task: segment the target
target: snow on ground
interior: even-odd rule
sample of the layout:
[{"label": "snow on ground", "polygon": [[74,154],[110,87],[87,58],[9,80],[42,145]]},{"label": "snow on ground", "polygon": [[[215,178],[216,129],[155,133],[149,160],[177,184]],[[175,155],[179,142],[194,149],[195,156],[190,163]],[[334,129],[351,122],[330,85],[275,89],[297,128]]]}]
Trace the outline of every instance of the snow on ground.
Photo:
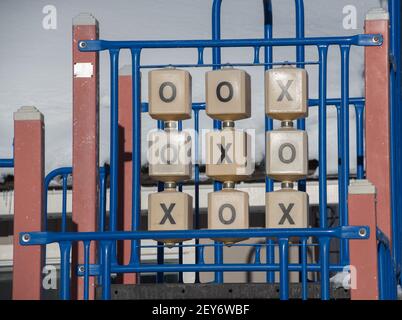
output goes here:
[{"label": "snow on ground", "polygon": [[[46,133],[46,171],[62,166],[70,166],[72,137],[71,127],[72,111],[71,48],[71,23],[74,16],[81,12],[92,12],[100,22],[100,36],[105,39],[209,39],[211,34],[210,19],[212,0],[117,0],[113,1],[77,0],[68,1],[54,0],[1,0],[0,5],[0,81],[0,158],[12,157],[13,124],[12,115],[21,105],[35,105],[45,115]],[[362,33],[365,14],[369,9],[380,5],[380,0],[305,0],[306,22],[306,36],[348,35]],[[222,11],[222,38],[261,38],[263,34],[262,0],[223,0]],[[261,161],[264,153],[263,104],[263,68],[246,68],[252,77],[253,107],[252,119],[239,121],[238,127],[257,129],[256,158]],[[101,163],[109,160],[109,67],[107,53],[102,53],[101,58],[100,113],[101,127],[101,142],[100,151]],[[274,22],[274,37],[294,37],[294,0],[273,0]],[[180,50],[163,50],[143,51],[142,64],[179,63],[195,63],[197,51],[190,49]],[[363,49],[354,47],[351,52],[350,77],[350,96],[363,96]],[[339,48],[333,47],[329,50],[328,97],[340,97],[340,71]],[[336,112],[334,106],[328,109],[328,172],[337,172]],[[318,136],[317,109],[312,108],[307,123],[309,138],[309,159],[318,158]],[[222,62],[252,62],[253,52],[249,49],[228,49],[222,49]],[[193,101],[204,101],[204,74],[208,69],[192,69],[193,81]],[[42,26],[43,6],[53,4],[57,10],[57,30],[45,30]],[[357,8],[357,30],[344,30],[342,23],[344,6],[352,4]],[[274,48],[274,61],[295,61],[295,48]],[[318,66],[308,66],[310,98],[317,98]],[[351,168],[355,170],[355,139],[354,112],[351,108],[350,122]],[[146,114],[143,121],[143,140],[148,131],[156,125]],[[317,48],[307,48],[306,60],[317,60]],[[143,84],[142,93],[145,101],[147,96],[147,70],[143,70]],[[210,128],[213,120],[201,116],[201,127]],[[122,51],[120,61],[121,66],[129,62],[129,54]],[[142,158],[146,160],[146,148],[142,148]],[[187,120],[183,127],[188,127],[193,123]],[[210,61],[210,53],[206,52],[206,62]]]}]

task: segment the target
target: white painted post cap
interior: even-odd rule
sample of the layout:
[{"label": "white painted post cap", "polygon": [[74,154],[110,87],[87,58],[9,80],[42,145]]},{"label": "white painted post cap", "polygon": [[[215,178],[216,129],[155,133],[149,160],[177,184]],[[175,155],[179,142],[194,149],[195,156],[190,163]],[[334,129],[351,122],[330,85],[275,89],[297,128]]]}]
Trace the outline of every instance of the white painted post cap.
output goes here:
[{"label": "white painted post cap", "polygon": [[98,26],[99,25],[97,19],[90,13],[81,13],[79,14],[73,18],[73,24],[74,26],[83,25],[94,25]]},{"label": "white painted post cap", "polygon": [[370,9],[366,15],[366,19],[364,20],[389,20],[389,13],[383,8],[372,8],[374,9]]},{"label": "white painted post cap", "polygon": [[376,189],[374,185],[368,180],[364,179],[365,180],[351,180],[349,187],[349,194],[374,194],[376,193]]},{"label": "white painted post cap", "polygon": [[44,121],[44,117],[43,115],[36,107],[32,106],[22,106],[15,112],[14,113],[14,120],[18,121],[23,120],[39,120],[43,122]]}]

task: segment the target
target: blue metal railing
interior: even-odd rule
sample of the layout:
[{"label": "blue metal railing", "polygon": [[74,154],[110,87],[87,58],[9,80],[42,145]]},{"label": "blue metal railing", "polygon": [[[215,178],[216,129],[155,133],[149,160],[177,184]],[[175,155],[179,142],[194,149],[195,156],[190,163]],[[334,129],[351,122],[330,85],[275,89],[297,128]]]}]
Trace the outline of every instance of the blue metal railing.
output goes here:
[{"label": "blue metal railing", "polygon": [[[48,173],[45,178],[44,183],[45,198],[44,201],[44,231],[48,231],[48,196],[50,184],[56,177],[61,177],[62,181],[62,195],[61,228],[61,232],[67,232],[67,203],[68,177],[72,175],[72,167],[62,167],[54,170]],[[107,177],[109,173],[109,165],[104,166],[99,168],[99,208],[98,231],[101,232],[105,231],[106,209],[106,191],[107,187],[106,183]]]},{"label": "blue metal railing", "polygon": [[[103,263],[98,265],[88,265],[89,253],[84,255],[84,271],[80,274],[86,278],[90,276],[102,276],[102,299],[110,299],[111,273],[176,271],[185,272],[198,271],[202,272],[213,271],[233,271],[279,271],[280,277],[280,299],[289,299],[289,271],[300,271],[305,273],[304,280],[308,271],[321,272],[321,298],[326,300],[330,299],[329,276],[330,270],[341,270],[343,266],[329,266],[329,248],[331,239],[335,238],[344,239],[367,239],[369,235],[369,227],[350,226],[327,229],[318,228],[304,229],[250,229],[228,230],[199,230],[177,231],[160,231],[156,232],[148,231],[122,232],[83,232],[79,233],[65,232],[44,232],[22,233],[19,240],[22,245],[44,245],[52,243],[59,243],[61,254],[61,299],[70,299],[70,273],[65,271],[70,269],[70,263],[69,256],[73,242],[83,242],[85,246],[89,246],[91,241],[99,241]],[[257,257],[254,264],[233,264],[221,263],[207,264],[203,263],[195,264],[166,264],[162,265],[136,264],[123,265],[113,264],[113,258],[111,254],[111,250],[114,243],[119,240],[163,239],[170,238],[180,239],[193,238],[199,239],[232,237],[234,236],[242,238],[270,237],[278,240],[280,264],[260,264]],[[304,248],[308,238],[313,237],[319,240],[320,254],[320,264],[307,264],[307,256],[302,257],[302,264],[288,264],[288,256],[289,238],[299,237]],[[84,294],[89,290],[87,281],[84,290]],[[80,265],[75,272],[80,273]]]},{"label": "blue metal railing", "polygon": [[402,36],[401,29],[402,7],[400,0],[388,0],[388,8],[390,16],[390,111],[390,148],[391,170],[391,196],[392,218],[392,240],[392,256],[396,263],[396,274],[400,285],[402,285],[401,269],[402,263],[402,211],[401,207],[402,203],[401,192],[402,170],[399,164],[402,157],[402,140],[401,129],[402,113],[401,109],[402,89],[401,75],[402,71],[402,53],[401,46]]},{"label": "blue metal railing", "polygon": [[378,278],[379,298],[382,300],[393,300],[397,299],[397,289],[396,266],[395,261],[392,256],[389,240],[385,234],[381,230],[377,228],[376,233],[378,245]]},{"label": "blue metal railing", "polygon": [[14,159],[0,159],[0,168],[13,168],[14,166]]},{"label": "blue metal railing", "polygon": [[[356,113],[356,149],[357,179],[364,179],[364,134],[363,130],[364,98],[349,97],[349,54],[351,46],[376,46],[382,43],[382,35],[359,35],[343,37],[325,37],[305,38],[304,33],[304,11],[303,0],[295,0],[296,12],[296,38],[272,39],[272,1],[264,0],[264,39],[221,39],[221,0],[214,0],[212,19],[212,40],[124,41],[84,40],[78,43],[81,52],[109,51],[111,68],[111,157],[110,178],[111,184],[110,197],[110,232],[78,233],[30,233],[21,235],[21,242],[26,245],[41,245],[54,242],[59,243],[62,258],[61,277],[61,298],[69,299],[70,262],[69,258],[72,242],[83,242],[85,249],[93,241],[100,241],[100,259],[97,265],[89,265],[89,249],[85,254],[84,272],[77,271],[84,279],[84,295],[88,296],[88,276],[98,276],[102,284],[102,298],[110,299],[110,273],[139,272],[158,272],[158,282],[163,282],[163,272],[171,271],[176,272],[196,272],[196,282],[199,282],[199,272],[215,271],[215,283],[223,282],[223,271],[264,271],[267,275],[267,282],[275,282],[275,273],[280,273],[280,295],[283,300],[289,297],[288,271],[301,272],[302,298],[307,300],[307,272],[320,272],[322,299],[329,299],[329,272],[343,270],[349,259],[348,239],[365,239],[368,235],[368,229],[365,237],[358,231],[365,227],[348,227],[347,194],[350,173],[349,164],[349,110],[352,105]],[[229,63],[234,66],[263,66],[266,71],[276,65],[291,64],[301,68],[307,65],[318,65],[319,85],[318,98],[309,100],[309,107],[318,107],[319,131],[319,228],[305,229],[294,229],[200,230],[199,203],[199,164],[198,141],[195,142],[195,166],[194,170],[195,206],[194,231],[140,232],[141,194],[140,174],[141,164],[141,113],[148,111],[148,104],[141,101],[140,90],[141,79],[140,68],[162,68],[170,65],[140,65],[141,49],[164,48],[193,48],[197,50],[197,63],[172,65],[178,67],[210,67],[217,69],[228,64],[222,64],[221,51],[222,47],[249,47],[255,50],[250,63]],[[132,232],[118,232],[115,220],[117,216],[118,142],[117,128],[118,110],[118,55],[122,49],[130,50],[132,59],[133,131]],[[339,205],[340,227],[328,228],[327,209],[326,134],[327,106],[335,106],[337,110],[338,134],[338,149]],[[223,257],[223,243],[217,242],[213,243],[215,261],[212,265],[204,263],[204,249],[210,245],[199,245],[199,239],[225,236],[253,238],[260,237],[266,238],[266,262],[261,264],[261,245],[251,245],[256,247],[255,264],[225,264]],[[158,265],[145,265],[140,263],[141,245],[141,239],[162,239],[167,237],[195,239],[196,264],[182,264],[182,249],[189,245],[180,245],[179,264],[163,264],[163,244],[158,245]],[[329,46],[338,46],[341,54],[341,98],[327,98],[327,54]],[[124,266],[117,264],[114,249],[117,240],[132,240],[132,246],[130,263]],[[273,49],[277,46],[292,46],[296,48],[296,62],[273,62]],[[290,237],[300,237],[300,264],[289,264],[287,259]],[[329,248],[331,239],[341,239],[339,264],[329,264]],[[319,263],[307,263],[307,250],[309,246],[319,246]],[[199,113],[205,109],[205,103],[193,103],[194,129],[199,132]],[[317,47],[318,61],[305,61],[305,46]],[[212,48],[212,64],[204,64],[204,50]],[[265,131],[273,130],[273,120],[265,117]],[[273,180],[266,178],[266,191],[273,191]],[[305,129],[305,120],[297,120],[298,129]],[[280,260],[275,263],[275,247],[279,248]],[[386,247],[379,246],[380,257],[385,257]],[[305,190],[306,183],[303,179],[298,185],[299,190]],[[306,241],[313,236],[319,242],[311,245]],[[264,48],[264,62],[260,61],[260,48]],[[214,121],[214,128],[220,128],[220,121]],[[222,184],[215,182],[214,189],[219,190]],[[104,219],[98,231],[105,231]],[[384,259],[381,266],[389,268]],[[159,183],[158,191],[163,190]]]}]

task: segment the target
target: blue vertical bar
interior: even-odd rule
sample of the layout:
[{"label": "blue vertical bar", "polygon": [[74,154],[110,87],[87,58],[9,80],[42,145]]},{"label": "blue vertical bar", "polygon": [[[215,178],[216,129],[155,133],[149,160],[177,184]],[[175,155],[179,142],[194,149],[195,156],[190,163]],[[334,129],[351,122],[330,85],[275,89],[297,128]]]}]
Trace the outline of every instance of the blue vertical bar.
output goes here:
[{"label": "blue vertical bar", "polygon": [[301,244],[302,246],[301,251],[302,275],[301,279],[302,283],[302,299],[307,301],[308,297],[308,288],[307,275],[308,277],[307,268],[307,238],[302,238],[301,240]]},{"label": "blue vertical bar", "polygon": [[[214,0],[212,10],[212,40],[221,40],[221,6],[222,0]],[[213,71],[222,68],[218,65],[221,64],[221,47],[212,48]],[[223,264],[223,248],[222,243],[215,241],[214,254],[214,259],[216,264]],[[217,271],[215,274],[215,283],[223,283],[223,272]],[[217,120],[213,120],[213,127],[216,131],[221,129],[221,121]],[[222,184],[218,181],[214,181],[214,191],[218,191],[222,189]]]},{"label": "blue vertical bar", "polygon": [[[178,247],[179,253],[179,264],[183,264],[183,249],[182,242],[179,243],[179,249]],[[179,182],[178,185],[178,191],[181,192],[183,191],[183,186],[182,182]],[[183,283],[183,272],[179,272],[179,283]],[[182,131],[182,120],[178,121],[178,131]]]},{"label": "blue vertical bar", "polygon": [[89,265],[90,245],[91,241],[84,241],[84,300],[88,300],[89,298]]},{"label": "blue vertical bar", "polygon": [[[163,265],[164,263],[164,243],[162,242],[157,242],[157,261],[158,265]],[[163,283],[164,281],[164,273],[162,272],[157,272],[156,281],[158,283]],[[158,192],[160,192],[164,191],[164,182],[160,181],[158,181],[157,188],[158,188]],[[164,130],[164,121],[160,120],[157,121],[157,126],[158,130]]]},{"label": "blue vertical bar", "polygon": [[[263,0],[264,16],[264,39],[272,39],[273,31],[273,25],[272,4],[271,0]],[[271,239],[266,239],[266,260],[267,264],[274,264],[274,241]],[[273,62],[273,50],[272,46],[264,46],[264,59],[265,63],[269,63],[264,66],[265,70],[271,69],[273,65],[268,65]],[[272,192],[274,189],[274,181],[267,176],[266,175],[265,182],[266,188],[266,192]],[[267,116],[265,116],[265,131],[269,131],[273,129],[273,120]],[[275,273],[269,270],[266,274],[266,281],[272,284],[275,280]]]},{"label": "blue vertical bar", "polygon": [[400,250],[401,242],[401,236],[400,231],[402,224],[402,216],[400,213],[400,204],[401,200],[399,196],[400,192],[400,187],[398,182],[401,178],[401,168],[398,164],[402,155],[401,149],[401,131],[400,127],[401,117],[400,105],[401,101],[401,66],[401,23],[400,21],[402,12],[400,0],[389,0],[388,7],[390,15],[390,52],[392,59],[392,67],[390,71],[390,149],[391,189],[392,225],[392,255],[399,269],[402,263]]},{"label": "blue vertical bar", "polygon": [[[305,32],[304,9],[304,0],[295,0],[296,16],[296,38],[301,39],[305,38]],[[305,56],[305,50],[304,46],[296,46],[296,59],[297,65],[296,63],[297,68],[304,68]],[[298,190],[305,192],[306,190],[306,179],[298,180]],[[301,130],[305,130],[305,119],[297,119],[297,129]]]},{"label": "blue vertical bar", "polygon": [[105,231],[105,226],[106,206],[106,189],[107,165],[103,166],[105,167],[100,168],[100,176],[99,174],[100,180],[100,191],[99,204],[99,222],[98,226],[99,230],[97,231],[101,232]]},{"label": "blue vertical bar", "polygon": [[104,259],[104,263],[101,269],[102,275],[102,299],[105,300],[110,300],[111,294],[111,271],[112,249],[113,245],[112,241],[101,241],[100,243],[101,249]]},{"label": "blue vertical bar", "polygon": [[327,58],[328,46],[318,46],[319,56],[319,108],[318,112],[319,124],[319,205],[320,227],[323,228],[327,228],[327,163],[326,154],[327,150],[326,135],[326,110],[327,88]]},{"label": "blue vertical bar", "polygon": [[[98,224],[99,232],[104,232],[105,230],[106,208],[106,194],[107,196],[106,184],[108,169],[108,167],[105,163],[104,167],[100,168],[100,175],[99,173],[100,181],[100,193],[99,202],[100,200],[99,207],[99,222]],[[97,243],[98,250],[99,254],[99,260],[98,262],[101,266],[103,263],[103,257],[102,252],[100,249],[99,243]],[[102,286],[102,277],[98,275],[97,280],[98,278],[98,284]]]},{"label": "blue vertical bar", "polygon": [[364,111],[364,104],[356,104],[355,106],[356,122],[356,150],[357,160],[356,158],[357,164],[357,179],[364,179],[364,119],[363,115]]},{"label": "blue vertical bar", "polygon": [[280,238],[279,241],[279,247],[280,269],[280,299],[283,300],[288,300],[289,298],[289,278],[288,265],[289,261],[288,250],[288,239],[286,238]]},{"label": "blue vertical bar", "polygon": [[62,199],[62,232],[64,232],[66,231],[67,221],[67,182],[67,175],[65,174],[64,173],[62,177],[63,181],[62,188],[63,188]]},{"label": "blue vertical bar", "polygon": [[[139,230],[140,226],[141,204],[141,176],[140,178],[141,170],[141,110],[141,84],[140,61],[141,50],[137,49],[131,49],[132,61],[132,71],[133,113],[133,117],[132,121],[133,125],[132,136],[133,145],[132,150],[133,150],[132,161],[132,230],[135,231]],[[130,263],[135,264],[140,263],[140,240],[133,240],[131,243],[131,252]]]},{"label": "blue vertical bar", "polygon": [[322,300],[329,300],[330,298],[330,284],[329,263],[329,259],[330,251],[329,253],[330,238],[324,237],[319,240],[320,246],[320,256],[321,278],[321,296]]},{"label": "blue vertical bar", "polygon": [[[342,63],[341,70],[341,104],[340,108],[341,120],[342,140],[341,150],[342,176],[342,181],[339,207],[340,209],[340,225],[344,226],[348,225],[348,216],[347,197],[348,193],[350,165],[349,162],[349,62],[350,46],[341,46],[341,59]],[[340,261],[342,265],[349,265],[349,244],[348,239],[340,239]]]},{"label": "blue vertical bar", "polygon": [[[119,49],[110,50],[111,81],[110,122],[110,212],[109,231],[117,231],[117,221],[118,199],[118,154],[119,150],[118,117],[118,78],[119,56]],[[117,258],[117,247],[116,249],[117,242],[114,242],[112,250],[112,255],[114,262]]]},{"label": "blue vertical bar", "polygon": [[69,300],[70,298],[70,258],[71,246],[71,242],[60,242],[59,244],[61,261],[60,262],[60,299],[63,300]]},{"label": "blue vertical bar", "polygon": [[[199,143],[199,109],[194,110],[194,120],[195,138],[194,149],[195,147],[194,156],[195,161],[194,168],[194,177],[195,199],[195,210],[194,229],[200,229],[200,222],[199,199]],[[200,260],[198,247],[199,243],[199,239],[195,239],[196,248],[196,252],[195,261],[197,265]],[[197,271],[195,274],[195,283],[200,283],[200,273]]]}]

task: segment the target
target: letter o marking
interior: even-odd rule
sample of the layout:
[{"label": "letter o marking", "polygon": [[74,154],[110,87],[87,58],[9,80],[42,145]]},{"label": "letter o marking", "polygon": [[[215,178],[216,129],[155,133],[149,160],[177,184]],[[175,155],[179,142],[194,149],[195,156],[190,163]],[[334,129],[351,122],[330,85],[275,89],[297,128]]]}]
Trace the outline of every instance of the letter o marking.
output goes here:
[{"label": "letter o marking", "polygon": [[[221,223],[227,225],[231,224],[235,221],[236,217],[236,211],[233,205],[229,204],[223,204],[219,209],[219,219]],[[231,212],[231,217],[229,220],[225,220],[224,215],[223,217],[223,212],[225,209],[229,209]]]},{"label": "letter o marking", "polygon": [[[290,143],[285,143],[281,145],[278,152],[280,161],[286,164],[290,164],[291,163],[295,160],[296,156],[296,148]],[[286,158],[284,156],[284,154],[283,154],[286,148],[290,149],[291,153],[290,157]]]},{"label": "letter o marking", "polygon": [[[233,87],[231,83],[226,81],[224,81],[219,83],[216,89],[216,93],[218,100],[225,103],[230,101],[233,97]],[[221,93],[221,89],[224,87],[227,87],[229,91],[229,93],[227,97],[223,97]]]},{"label": "letter o marking", "polygon": [[[162,83],[159,89],[159,96],[162,101],[166,103],[169,103],[176,99],[176,86],[171,82],[165,82],[163,83]],[[164,89],[167,87],[170,87],[172,91],[170,97],[165,97],[164,93]]]}]

